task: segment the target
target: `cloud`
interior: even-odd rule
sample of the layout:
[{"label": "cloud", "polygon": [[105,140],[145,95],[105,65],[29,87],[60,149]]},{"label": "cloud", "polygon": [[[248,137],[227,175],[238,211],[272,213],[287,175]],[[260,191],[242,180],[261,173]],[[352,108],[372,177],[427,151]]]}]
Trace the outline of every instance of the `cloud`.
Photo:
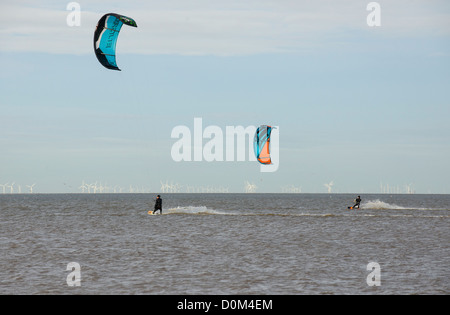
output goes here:
[{"label": "cloud", "polygon": [[[52,2],[40,1],[38,6],[32,1],[18,1],[0,4],[0,17],[2,24],[0,31],[0,51],[26,51],[71,54],[87,54],[92,52],[92,43],[93,31],[99,18],[106,12],[117,12],[134,18],[138,24],[138,29],[123,27],[118,46],[123,53],[155,54],[204,55],[237,55],[310,51],[336,44],[356,42],[359,36],[370,36],[374,31],[366,25],[366,18],[369,13],[366,9],[367,2],[358,0],[327,0],[317,1],[301,0],[293,1],[289,0],[229,1],[200,0],[187,2],[179,0],[169,1],[141,1],[111,2],[106,9],[104,2],[94,0],[87,2],[80,1],[81,9],[81,26],[69,27],[66,22],[67,15],[71,12],[65,10],[67,3],[56,5]],[[399,37],[432,36],[449,36],[450,30],[449,4],[441,0],[425,0],[413,2],[405,0],[399,0],[394,3],[390,1],[377,1],[381,4],[382,27],[377,30],[381,35],[393,38]]]}]

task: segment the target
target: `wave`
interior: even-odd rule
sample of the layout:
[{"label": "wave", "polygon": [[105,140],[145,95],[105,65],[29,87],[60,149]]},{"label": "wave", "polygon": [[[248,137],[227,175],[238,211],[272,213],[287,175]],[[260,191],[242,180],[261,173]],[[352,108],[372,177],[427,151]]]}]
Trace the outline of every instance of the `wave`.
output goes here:
[{"label": "wave", "polygon": [[378,200],[372,201],[370,200],[362,204],[362,209],[354,211],[324,212],[296,212],[298,213],[288,212],[284,213],[280,212],[262,212],[232,211],[211,209],[205,206],[177,206],[163,211],[163,215],[223,215],[227,216],[266,217],[313,217],[322,218],[345,217],[390,217],[417,217],[440,218],[449,218],[448,214],[442,215],[425,215],[412,212],[398,212],[394,213],[386,212],[364,212],[364,210],[435,210],[437,209],[417,208],[405,207],[393,204],[391,204]]},{"label": "wave", "polygon": [[216,210],[210,209],[205,206],[179,206],[175,208],[170,208],[168,209],[164,212],[162,213],[169,214],[191,214],[210,215],[233,215],[234,213],[225,212]]},{"label": "wave", "polygon": [[259,217],[263,216],[268,217],[333,217],[349,215],[350,214],[330,213],[304,213],[306,212],[298,213],[279,213],[269,212],[265,213],[257,212],[244,212],[222,211],[206,208],[208,207],[203,206],[179,206],[174,208],[170,208],[164,211],[163,210],[163,214],[170,215],[178,214],[191,215],[215,215],[238,216],[243,216],[250,217],[252,216]]},{"label": "wave", "polygon": [[373,201],[369,200],[368,202],[362,204],[361,206],[363,209],[382,210],[445,210],[447,209],[426,208],[422,207],[418,207],[400,206],[395,204],[391,204],[378,199]]},{"label": "wave", "polygon": [[399,210],[410,209],[412,208],[407,208],[393,204],[390,204],[386,202],[381,201],[378,199],[373,201],[369,200],[368,202],[362,204],[361,208],[365,209],[392,210],[390,209]]},{"label": "wave", "polygon": [[207,208],[206,206],[179,206],[174,208],[170,208],[164,211],[163,210],[163,214],[179,214],[202,215],[217,215],[240,216],[275,216],[282,217],[303,216],[326,217],[338,216],[341,214],[323,213],[277,213],[269,212],[265,213],[255,212],[256,213],[248,212],[243,212],[221,211]]}]

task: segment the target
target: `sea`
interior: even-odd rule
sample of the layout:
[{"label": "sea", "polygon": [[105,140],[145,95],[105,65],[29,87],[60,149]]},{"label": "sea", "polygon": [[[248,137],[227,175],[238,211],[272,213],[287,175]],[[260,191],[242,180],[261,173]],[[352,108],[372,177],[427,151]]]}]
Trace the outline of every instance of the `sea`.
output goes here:
[{"label": "sea", "polygon": [[0,294],[5,295],[214,295],[417,295],[446,295],[450,293],[450,195],[396,194],[362,194],[361,210],[349,210],[357,196],[348,194],[163,194],[163,215],[149,215],[148,211],[153,209],[155,194],[0,194]]}]

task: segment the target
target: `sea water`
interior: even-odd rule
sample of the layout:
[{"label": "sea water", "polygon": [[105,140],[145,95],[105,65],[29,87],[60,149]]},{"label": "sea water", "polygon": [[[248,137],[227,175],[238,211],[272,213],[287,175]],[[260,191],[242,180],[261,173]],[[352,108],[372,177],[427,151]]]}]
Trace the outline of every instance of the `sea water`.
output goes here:
[{"label": "sea water", "polygon": [[[342,194],[163,194],[163,215],[148,215],[154,204],[155,194],[24,194],[20,195],[0,195],[0,294],[256,294],[449,294],[450,195],[363,195],[361,210],[348,210],[356,196]],[[374,262],[378,269],[372,269]]]}]

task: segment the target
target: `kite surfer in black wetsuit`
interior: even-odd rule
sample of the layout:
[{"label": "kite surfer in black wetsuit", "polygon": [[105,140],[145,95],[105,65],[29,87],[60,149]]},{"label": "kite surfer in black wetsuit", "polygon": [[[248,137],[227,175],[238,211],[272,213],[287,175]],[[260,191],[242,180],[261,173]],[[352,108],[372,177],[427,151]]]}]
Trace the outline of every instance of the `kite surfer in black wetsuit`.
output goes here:
[{"label": "kite surfer in black wetsuit", "polygon": [[162,200],[160,196],[161,195],[157,195],[157,197],[155,201],[155,204],[153,214],[155,214],[155,212],[159,210],[161,215],[162,213]]},{"label": "kite surfer in black wetsuit", "polygon": [[360,208],[360,204],[362,200],[360,197],[359,195],[355,201],[355,205],[353,207],[349,207],[349,209],[358,209]]}]

